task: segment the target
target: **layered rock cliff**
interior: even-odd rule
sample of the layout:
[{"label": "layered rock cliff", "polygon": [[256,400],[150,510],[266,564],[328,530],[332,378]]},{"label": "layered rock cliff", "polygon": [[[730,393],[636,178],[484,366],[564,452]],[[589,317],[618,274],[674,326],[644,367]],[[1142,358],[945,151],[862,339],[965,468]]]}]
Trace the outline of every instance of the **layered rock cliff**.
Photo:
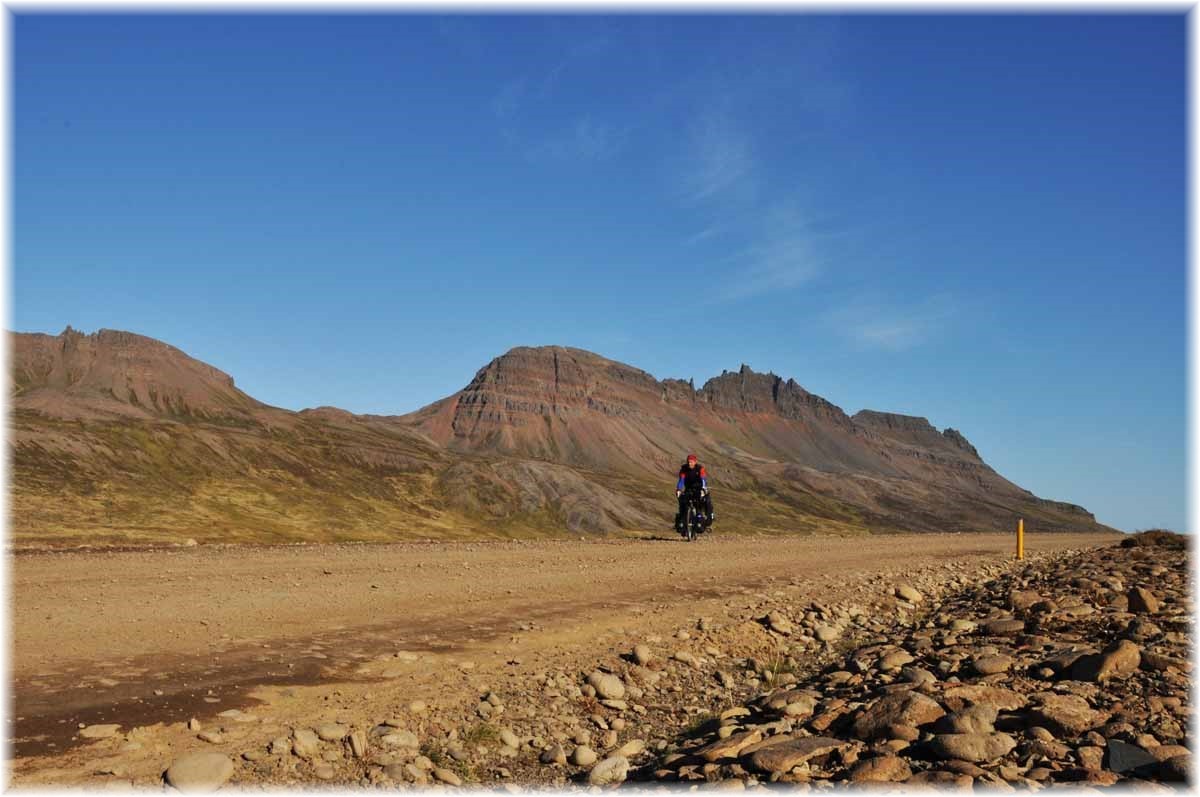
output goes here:
[{"label": "layered rock cliff", "polygon": [[[537,459],[648,478],[663,478],[689,450],[699,454],[714,475],[714,483],[734,491],[767,488],[791,505],[810,509],[828,498],[830,515],[883,528],[965,529],[981,523],[1003,526],[1022,512],[1040,512],[1049,505],[995,473],[961,433],[950,428],[940,432],[924,418],[865,410],[851,417],[831,402],[778,375],[757,373],[747,366],[712,378],[697,390],[691,381],[655,378],[645,372],[582,350],[558,347],[520,348],[507,352],[484,367],[462,391],[402,419],[450,450]],[[1051,510],[1074,517],[1074,511],[1061,508]]]}]

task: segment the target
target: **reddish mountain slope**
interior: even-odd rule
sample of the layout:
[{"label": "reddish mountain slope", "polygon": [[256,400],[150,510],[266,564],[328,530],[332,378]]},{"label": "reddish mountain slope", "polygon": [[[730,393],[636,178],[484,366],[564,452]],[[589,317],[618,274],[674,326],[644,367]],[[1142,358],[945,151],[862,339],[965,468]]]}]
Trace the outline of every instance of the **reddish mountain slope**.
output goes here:
[{"label": "reddish mountain slope", "polygon": [[1064,528],[1095,523],[1082,508],[1041,500],[1005,479],[984,463],[973,446],[955,429],[939,432],[923,418],[864,410],[851,418],[835,405],[774,374],[758,374],[745,366],[711,379],[698,390],[683,380],[657,380],[647,373],[582,350],[559,347],[519,348],[493,360],[460,392],[402,419],[450,450],[546,460],[597,470],[665,480],[686,451],[696,451],[710,467],[719,493],[766,489],[803,508],[815,508],[822,498],[833,499],[838,506],[826,508],[831,519],[851,519],[873,528],[969,529],[975,527],[1006,527],[1018,516],[1037,517],[1047,525]]},{"label": "reddish mountain slope", "polygon": [[16,408],[37,410],[56,417],[85,417],[124,416],[146,418],[156,416],[192,416],[196,417],[247,416],[266,407],[236,388],[232,377],[158,340],[131,333],[104,329],[88,336],[69,327],[61,335],[13,334],[12,365],[13,403]]},{"label": "reddish mountain slope", "polygon": [[697,390],[688,382],[665,380],[588,352],[560,347],[516,348],[486,365],[462,391],[407,416],[361,416],[328,407],[295,412],[269,407],[240,391],[228,375],[150,337],[106,330],[88,336],[69,329],[60,335],[14,334],[12,365],[13,531],[19,541],[208,539],[238,541],[515,535],[627,529],[660,532],[670,525],[674,469],[686,451],[695,450],[711,469],[722,529],[786,533],[1006,529],[1021,515],[1035,529],[1101,529],[1080,507],[1041,500],[995,473],[960,433],[939,432],[924,419],[863,410],[853,417],[790,380],[748,369],[723,373]]}]

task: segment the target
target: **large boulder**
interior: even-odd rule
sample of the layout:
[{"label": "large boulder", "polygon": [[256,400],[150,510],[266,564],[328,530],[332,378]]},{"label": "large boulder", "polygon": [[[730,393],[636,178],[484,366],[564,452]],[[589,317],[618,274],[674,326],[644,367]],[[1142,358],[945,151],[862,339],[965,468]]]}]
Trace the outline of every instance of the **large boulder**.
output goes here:
[{"label": "large boulder", "polygon": [[1140,747],[1115,739],[1108,739],[1103,761],[1106,769],[1114,772],[1122,773],[1142,767],[1152,767],[1158,763],[1156,757]]},{"label": "large boulder", "polygon": [[708,762],[714,762],[724,758],[736,758],[743,749],[762,740],[762,733],[757,728],[746,731],[732,734],[727,739],[719,739],[700,749],[695,753]]},{"label": "large boulder", "polygon": [[1022,620],[1009,618],[1007,619],[999,619],[988,621],[984,626],[984,631],[987,635],[994,636],[1012,636],[1023,632],[1025,628],[1025,622]]},{"label": "large boulder", "polygon": [[1042,596],[1038,592],[1030,590],[1013,590],[1009,596],[1009,602],[1012,608],[1017,611],[1023,611],[1028,609],[1042,600]]},{"label": "large boulder", "polygon": [[911,664],[915,659],[910,653],[904,650],[895,650],[887,653],[880,657],[877,665],[879,669],[887,672],[901,669],[906,665]]},{"label": "large boulder", "polygon": [[940,733],[947,734],[989,734],[995,730],[994,725],[999,712],[995,706],[976,704],[940,718],[935,725],[935,730]]},{"label": "large boulder", "polygon": [[1121,639],[1109,645],[1101,653],[1082,656],[1073,664],[1069,672],[1069,679],[1102,683],[1113,678],[1125,678],[1137,671],[1141,663],[1141,650],[1138,645],[1128,639]]},{"label": "large boulder", "polygon": [[860,760],[849,773],[849,780],[856,783],[865,782],[901,782],[907,780],[912,774],[911,768],[905,759],[892,755],[884,755],[866,759]]},{"label": "large boulder", "polygon": [[937,735],[930,742],[929,749],[937,758],[959,760],[980,763],[993,761],[1006,755],[1016,747],[1016,741],[1006,733],[958,733]]},{"label": "large boulder", "polygon": [[1000,654],[980,656],[972,661],[972,666],[976,673],[984,676],[998,674],[1008,671],[1013,663],[1012,657]]},{"label": "large boulder", "polygon": [[854,734],[857,738],[868,740],[887,737],[889,726],[902,725],[919,727],[936,721],[946,713],[942,706],[928,696],[912,691],[904,691],[888,695],[865,707],[856,718],[853,725]]},{"label": "large boulder", "polygon": [[1030,717],[1033,723],[1045,727],[1059,736],[1076,737],[1104,723],[1108,717],[1107,713],[1094,710],[1083,697],[1075,695],[1042,694],[1041,703],[1030,711]]},{"label": "large boulder", "polygon": [[1156,595],[1152,592],[1142,587],[1134,587],[1127,593],[1128,605],[1129,611],[1133,613],[1147,613],[1152,614],[1157,613],[1160,607],[1159,601]]},{"label": "large boulder", "polygon": [[958,710],[972,704],[980,704],[992,706],[1000,710],[1014,710],[1024,707],[1028,701],[1022,694],[1006,688],[979,684],[958,686],[951,686],[945,689],[942,695],[943,701],[948,708]]},{"label": "large boulder", "polygon": [[810,760],[847,747],[850,743],[836,738],[819,737],[790,737],[780,743],[758,749],[749,755],[749,764],[758,771],[768,773],[787,773],[794,767]]}]

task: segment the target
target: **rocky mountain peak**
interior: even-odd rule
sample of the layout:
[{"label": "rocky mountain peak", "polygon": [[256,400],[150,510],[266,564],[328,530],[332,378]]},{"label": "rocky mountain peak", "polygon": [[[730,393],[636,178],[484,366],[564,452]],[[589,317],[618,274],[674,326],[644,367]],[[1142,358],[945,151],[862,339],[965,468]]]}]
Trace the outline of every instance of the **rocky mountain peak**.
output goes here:
[{"label": "rocky mountain peak", "polygon": [[955,446],[969,453],[974,457],[979,458],[979,455],[975,447],[958,430],[948,427],[942,432],[943,436]]},{"label": "rocky mountain peak", "polygon": [[854,415],[853,420],[860,425],[875,428],[911,432],[937,432],[936,428],[924,417],[877,411],[864,409]]},{"label": "rocky mountain peak", "polygon": [[949,428],[940,433],[925,417],[869,410],[862,410],[852,417],[853,422],[861,427],[895,440],[940,448],[944,450],[961,451],[976,460],[982,461],[973,445],[959,431]]},{"label": "rocky mountain peak", "polygon": [[850,424],[849,419],[840,408],[821,397],[807,391],[792,379],[785,380],[772,372],[758,373],[743,363],[737,372],[724,371],[721,375],[709,380],[700,390],[701,397],[715,408],[751,413],[773,413],[789,419],[798,419],[815,416],[845,426]]}]

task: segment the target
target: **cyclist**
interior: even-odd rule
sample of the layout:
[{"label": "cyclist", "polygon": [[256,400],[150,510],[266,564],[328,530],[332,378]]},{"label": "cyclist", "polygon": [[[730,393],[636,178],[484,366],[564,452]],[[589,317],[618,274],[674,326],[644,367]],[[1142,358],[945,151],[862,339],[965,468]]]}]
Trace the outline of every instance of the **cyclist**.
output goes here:
[{"label": "cyclist", "polygon": [[707,474],[704,466],[700,464],[695,454],[688,454],[686,461],[679,470],[676,492],[678,503],[678,511],[675,524],[676,530],[682,532],[687,505],[688,493],[698,491],[703,499],[705,528],[710,527],[715,517],[707,483]]}]

